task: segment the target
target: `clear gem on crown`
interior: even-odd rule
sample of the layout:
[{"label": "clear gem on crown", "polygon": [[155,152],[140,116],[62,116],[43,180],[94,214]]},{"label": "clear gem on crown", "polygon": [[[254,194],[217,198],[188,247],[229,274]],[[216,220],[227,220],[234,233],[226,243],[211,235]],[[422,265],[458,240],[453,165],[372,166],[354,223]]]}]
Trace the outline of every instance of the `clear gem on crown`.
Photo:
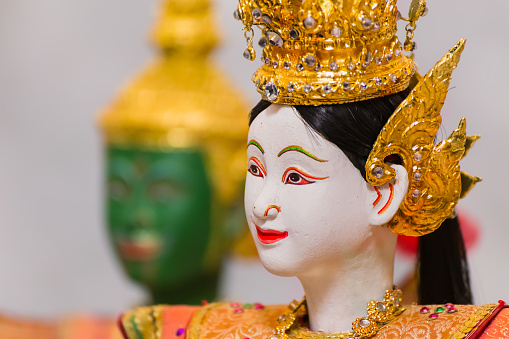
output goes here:
[{"label": "clear gem on crown", "polygon": [[268,31],[267,30],[266,35],[268,39],[271,44],[278,47],[282,47],[283,45],[283,40],[280,35],[272,31]]},{"label": "clear gem on crown", "polygon": [[246,60],[251,60],[252,58],[252,54],[250,50],[248,49],[246,49],[243,53],[244,58],[248,59]]},{"label": "clear gem on crown", "polygon": [[268,100],[271,101],[275,101],[278,97],[279,91],[276,85],[272,82],[268,82],[265,86],[265,94]]},{"label": "clear gem on crown", "polygon": [[365,29],[367,30],[372,28],[373,27],[373,23],[371,19],[366,17],[362,17],[361,22],[361,26]]},{"label": "clear gem on crown", "polygon": [[305,64],[309,67],[314,67],[316,63],[316,57],[313,55],[307,55],[304,59]]},{"label": "clear gem on crown", "polygon": [[294,29],[291,29],[289,33],[291,38],[294,39],[298,39],[300,35],[298,30]]},{"label": "clear gem on crown", "polygon": [[262,14],[260,9],[258,8],[254,8],[252,11],[252,16],[254,20],[258,20],[260,19]]},{"label": "clear gem on crown", "polygon": [[238,9],[237,9],[233,12],[233,16],[235,20],[241,20],[240,13]]},{"label": "clear gem on crown", "polygon": [[316,25],[316,21],[313,17],[309,16],[303,20],[303,23],[304,27],[308,28],[308,29],[312,28]]},{"label": "clear gem on crown", "polygon": [[337,38],[340,37],[342,32],[340,28],[339,27],[336,27],[332,28],[330,33],[331,33],[332,36]]}]

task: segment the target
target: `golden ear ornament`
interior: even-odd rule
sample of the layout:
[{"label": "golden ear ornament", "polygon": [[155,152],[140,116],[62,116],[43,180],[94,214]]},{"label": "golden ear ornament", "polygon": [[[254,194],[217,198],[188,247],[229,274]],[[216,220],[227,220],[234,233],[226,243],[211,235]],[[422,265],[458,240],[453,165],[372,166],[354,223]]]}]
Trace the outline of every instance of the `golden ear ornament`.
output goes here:
[{"label": "golden ear ornament", "polygon": [[390,118],[380,133],[366,163],[366,179],[373,187],[382,185],[395,178],[395,170],[385,160],[388,155],[398,155],[408,173],[409,187],[406,195],[398,211],[387,225],[394,233],[412,236],[421,236],[435,231],[447,217],[451,215],[460,197],[464,196],[481,179],[460,171],[459,161],[465,156],[468,150],[479,137],[467,137],[465,118],[461,120],[457,129],[452,132],[449,138],[434,146],[434,140],[441,123],[440,111],[446,96],[452,73],[458,63],[466,41],[462,38],[419,82]]}]

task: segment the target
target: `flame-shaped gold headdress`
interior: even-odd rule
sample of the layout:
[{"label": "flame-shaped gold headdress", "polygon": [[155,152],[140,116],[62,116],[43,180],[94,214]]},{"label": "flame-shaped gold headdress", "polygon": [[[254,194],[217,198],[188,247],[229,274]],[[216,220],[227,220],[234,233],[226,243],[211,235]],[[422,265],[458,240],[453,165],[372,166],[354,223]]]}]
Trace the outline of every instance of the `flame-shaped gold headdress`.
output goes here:
[{"label": "flame-shaped gold headdress", "polygon": [[464,117],[460,122],[459,127],[453,131],[449,138],[434,146],[433,142],[441,123],[440,111],[446,96],[452,73],[458,63],[466,41],[461,39],[424,77],[413,89],[409,96],[403,101],[381,131],[366,163],[366,179],[374,186],[385,184],[395,176],[395,170],[383,161],[390,155],[398,155],[409,174],[409,188],[406,196],[396,215],[388,224],[392,231],[399,234],[418,236],[433,232],[439,227],[443,220],[451,215],[459,198],[465,196],[475,183],[482,180],[460,171],[459,161],[465,156],[468,150],[479,137],[466,137],[466,123]]},{"label": "flame-shaped gold headdress", "polygon": [[[315,105],[352,102],[382,96],[401,91],[408,87],[411,78],[417,70],[412,60],[402,53],[403,47],[396,35],[397,21],[401,16],[397,9],[395,0],[239,0],[239,5],[233,16],[243,22],[248,45],[243,55],[252,61],[256,55],[252,46],[253,25],[259,26],[264,34],[259,44],[264,46],[262,60],[264,64],[253,74],[253,80],[264,99],[281,104],[295,104]],[[419,0],[408,20],[415,27],[415,21],[425,13],[425,1]]]}]

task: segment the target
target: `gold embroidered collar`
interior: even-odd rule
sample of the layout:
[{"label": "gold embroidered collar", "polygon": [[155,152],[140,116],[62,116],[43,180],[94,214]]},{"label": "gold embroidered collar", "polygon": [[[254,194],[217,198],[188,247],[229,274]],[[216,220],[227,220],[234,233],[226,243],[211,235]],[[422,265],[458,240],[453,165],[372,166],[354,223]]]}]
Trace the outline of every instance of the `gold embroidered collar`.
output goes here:
[{"label": "gold embroidered collar", "polygon": [[367,316],[355,320],[352,324],[352,331],[329,333],[311,331],[300,324],[301,322],[295,320],[302,319],[307,313],[305,296],[300,303],[295,300],[288,306],[288,312],[282,315],[278,319],[278,324],[276,327],[276,333],[270,339],[313,339],[332,338],[339,339],[368,338],[376,335],[380,328],[393,320],[405,310],[401,305],[402,292],[395,287],[385,292],[384,297],[382,301],[370,301],[367,305]]}]

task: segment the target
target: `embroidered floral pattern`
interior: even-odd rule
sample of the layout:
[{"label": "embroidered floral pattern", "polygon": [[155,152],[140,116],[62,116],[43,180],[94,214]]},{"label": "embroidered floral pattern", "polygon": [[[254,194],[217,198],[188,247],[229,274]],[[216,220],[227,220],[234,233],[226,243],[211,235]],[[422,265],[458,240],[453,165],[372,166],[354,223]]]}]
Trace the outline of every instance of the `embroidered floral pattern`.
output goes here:
[{"label": "embroidered floral pattern", "polygon": [[[269,339],[275,332],[278,317],[287,310],[287,305],[274,305],[266,306],[262,309],[250,308],[244,308],[241,313],[232,312],[235,308],[227,303],[217,303],[198,308],[192,317],[186,332],[186,339]],[[429,321],[426,314],[421,313],[422,305],[408,306],[402,315],[382,328],[372,339],[389,339],[398,338],[405,339],[424,338],[428,339],[465,338],[495,309],[496,305],[455,305],[458,311],[454,313],[442,312],[436,320]],[[485,339],[509,339],[509,309],[503,309],[495,319],[489,324],[484,333],[480,338]],[[155,338],[154,333],[148,333],[149,321],[149,312],[143,308],[127,314],[123,317],[124,327],[134,315],[135,323],[144,328],[142,339]],[[178,316],[174,314],[163,321],[162,339],[174,338],[176,329],[180,328],[182,320],[176,323]],[[128,335],[130,339],[140,339],[132,328],[126,328]],[[174,307],[164,307],[163,314],[173,313],[169,310],[175,309],[176,313],[181,313]],[[426,305],[432,310],[441,305]]]},{"label": "embroidered floral pattern", "polygon": [[[421,338],[434,339],[451,338],[462,325],[469,320],[472,315],[488,306],[492,310],[496,305],[459,305],[455,307],[459,310],[454,313],[450,313],[444,312],[436,319],[432,321],[428,321],[426,315],[421,314],[422,306],[415,305],[408,308],[404,314],[389,325],[381,329],[375,338],[382,338],[386,339],[393,338],[402,338],[406,339]],[[438,305],[428,305],[429,309],[435,309]]]}]

